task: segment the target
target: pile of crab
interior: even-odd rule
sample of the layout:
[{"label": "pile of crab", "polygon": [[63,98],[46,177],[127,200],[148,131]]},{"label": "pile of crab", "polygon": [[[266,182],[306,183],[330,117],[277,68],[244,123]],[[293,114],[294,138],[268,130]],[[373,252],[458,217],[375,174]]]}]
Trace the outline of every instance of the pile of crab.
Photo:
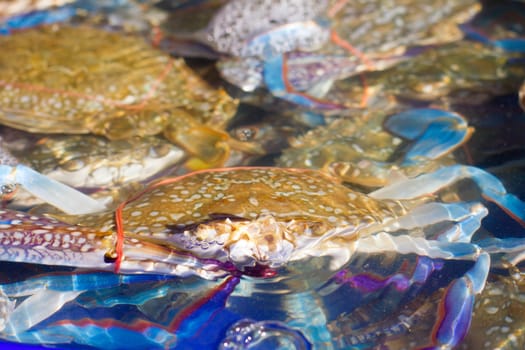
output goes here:
[{"label": "pile of crab", "polygon": [[34,344],[52,347],[122,349],[379,349],[523,348],[525,292],[521,262],[525,257],[525,192],[522,185],[525,145],[522,137],[525,69],[523,65],[525,4],[513,1],[480,4],[472,0],[436,1],[425,5],[418,1],[271,0],[169,1],[114,0],[26,1],[0,2],[0,102],[0,338],[12,347]]}]

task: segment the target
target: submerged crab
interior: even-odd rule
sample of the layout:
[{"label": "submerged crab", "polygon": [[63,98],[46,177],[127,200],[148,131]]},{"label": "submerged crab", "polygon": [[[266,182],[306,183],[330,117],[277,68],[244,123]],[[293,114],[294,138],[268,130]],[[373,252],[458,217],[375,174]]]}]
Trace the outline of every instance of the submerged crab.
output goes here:
[{"label": "submerged crab", "polygon": [[[180,148],[159,137],[152,136],[122,140],[110,140],[92,135],[51,135],[38,137],[35,143],[23,149],[12,149],[11,152],[20,162],[28,165],[35,170],[54,179],[73,187],[93,190],[117,186],[136,181],[146,181],[165,169],[172,167],[184,158],[184,153]],[[4,145],[9,149],[10,145]]]},{"label": "submerged crab", "polygon": [[[1,130],[0,149],[2,156],[1,164],[14,166],[18,164],[24,164],[49,177],[86,192],[92,193],[96,191],[97,199],[124,196],[128,190],[140,188],[139,183],[150,181],[154,178],[175,169],[179,165],[183,162],[185,152],[170,142],[157,136],[151,136],[121,140],[108,140],[102,137],[93,135],[51,135],[31,134],[5,127]],[[7,203],[10,208],[26,208],[42,202],[21,188],[13,187],[12,193],[5,189],[2,200]]]},{"label": "submerged crab", "polygon": [[[263,84],[276,96],[302,105],[319,109],[345,108],[345,103],[335,103],[320,99],[334,80],[353,75],[365,70],[380,69],[398,62],[401,57],[392,57],[392,53],[399,55],[407,46],[448,42],[458,39],[461,35],[456,24],[468,18],[479,9],[475,1],[438,1],[430,5],[422,5],[411,0],[389,4],[366,1],[314,1],[310,0],[294,1],[266,1],[234,0],[226,3],[213,17],[205,28],[190,35],[193,39],[210,46],[220,54],[219,70],[225,79],[246,91],[252,91]],[[439,26],[439,30],[433,30],[433,26]],[[372,59],[362,56],[361,51]]]},{"label": "submerged crab", "polygon": [[227,158],[231,146],[243,148],[247,145],[231,140],[224,131],[226,124],[236,111],[237,103],[222,90],[212,88],[194,73],[179,59],[174,59],[150,47],[139,38],[98,30],[88,27],[57,27],[53,26],[24,31],[0,39],[0,44],[6,52],[0,57],[0,122],[6,125],[32,132],[53,133],[92,133],[105,136],[112,140],[163,133],[171,141],[182,147],[194,158],[192,167],[221,165]]},{"label": "submerged crab", "polygon": [[[470,104],[481,104],[491,97],[508,93],[514,93],[525,76],[525,72],[522,65],[514,63],[518,55],[489,47],[476,42],[461,41],[443,46],[428,48],[418,55],[395,66],[382,71],[370,72],[366,74],[368,101],[368,107],[379,106],[386,100],[394,98],[401,101],[416,101],[443,105],[447,106],[455,102],[466,102]],[[365,92],[361,80],[353,78],[335,81],[333,88],[326,94],[325,98],[336,102],[347,101],[354,96],[354,103]]]},{"label": "submerged crab", "polygon": [[460,114],[436,108],[418,108],[391,114],[388,107],[385,111],[370,110],[356,118],[344,118],[336,120],[327,125],[320,126],[292,140],[290,148],[284,150],[277,164],[286,167],[322,169],[335,174],[346,182],[368,187],[380,187],[404,178],[435,170],[445,165],[450,165],[455,162],[449,154],[467,141],[473,132],[473,128],[468,126],[467,121]]},{"label": "submerged crab", "polygon": [[[36,188],[40,194],[70,212],[92,212],[88,215],[59,216],[64,222],[19,212],[2,211],[0,233],[2,248],[0,259],[6,261],[68,266],[133,273],[149,273],[182,276],[198,275],[209,280],[229,276],[212,294],[220,296],[220,306],[242,280],[241,276],[276,278],[285,284],[285,275],[300,277],[303,270],[318,271],[319,264],[324,265],[323,274],[329,276],[346,264],[354,252],[377,253],[388,251],[447,259],[471,259],[476,263],[465,275],[454,282],[444,297],[444,313],[437,326],[436,345],[452,346],[460,340],[468,328],[468,306],[483,288],[490,264],[489,253],[512,253],[522,251],[525,243],[519,239],[507,244],[505,240],[472,241],[472,236],[478,229],[487,211],[479,202],[445,202],[440,194],[442,189],[461,179],[470,178],[478,185],[484,198],[495,202],[523,222],[525,218],[525,203],[507,192],[495,177],[477,168],[454,166],[391,185],[367,195],[351,190],[318,171],[298,169],[270,168],[238,168],[207,170],[158,181],[119,205],[116,211],[108,211],[91,199],[78,195],[72,204],[70,195],[60,183],[54,184],[20,165],[16,170],[5,166],[4,183],[20,182]],[[7,312],[7,334],[23,334],[28,328],[27,324],[11,326]],[[324,342],[315,331],[309,330],[310,320],[301,330],[313,343]],[[213,311],[191,306],[190,314]],[[42,320],[57,311],[57,305],[44,312]],[[58,192],[63,194],[62,203],[54,197]],[[70,298],[76,297],[78,288],[70,292]],[[38,293],[42,288],[30,289],[30,294]],[[213,299],[195,302],[202,306]]]}]

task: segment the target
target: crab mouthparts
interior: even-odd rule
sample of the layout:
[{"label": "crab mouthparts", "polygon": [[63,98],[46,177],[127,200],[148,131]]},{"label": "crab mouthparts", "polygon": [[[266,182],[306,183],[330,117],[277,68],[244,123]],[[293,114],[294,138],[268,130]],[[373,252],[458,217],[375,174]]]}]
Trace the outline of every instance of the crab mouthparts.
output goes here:
[{"label": "crab mouthparts", "polygon": [[280,267],[292,259],[298,243],[298,237],[314,237],[308,226],[294,220],[288,221],[280,221],[271,215],[262,215],[252,220],[242,220],[226,218],[226,219],[199,224],[192,229],[184,230],[177,239],[177,243],[184,249],[190,251],[197,256],[203,258],[212,258],[229,261],[236,265],[240,270],[257,266],[266,266],[272,268]]}]

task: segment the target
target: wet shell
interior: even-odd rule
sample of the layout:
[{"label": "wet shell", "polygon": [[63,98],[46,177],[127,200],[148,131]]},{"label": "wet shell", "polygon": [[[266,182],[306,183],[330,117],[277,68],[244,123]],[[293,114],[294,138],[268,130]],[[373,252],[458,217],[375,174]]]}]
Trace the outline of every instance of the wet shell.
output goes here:
[{"label": "wet shell", "polygon": [[237,103],[223,91],[211,88],[179,59],[174,59],[150,46],[140,38],[99,30],[87,26],[73,27],[49,26],[20,32],[13,35],[0,38],[0,44],[3,53],[0,58],[0,122],[6,125],[32,132],[59,133],[93,133],[116,139],[157,134],[180,117],[183,124],[189,116],[198,123],[221,129],[235,112]]}]

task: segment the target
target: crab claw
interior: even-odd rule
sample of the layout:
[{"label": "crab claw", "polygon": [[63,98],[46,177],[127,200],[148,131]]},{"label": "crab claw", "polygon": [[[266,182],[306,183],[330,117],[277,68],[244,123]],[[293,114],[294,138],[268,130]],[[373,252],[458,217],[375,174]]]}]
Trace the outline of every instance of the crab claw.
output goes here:
[{"label": "crab claw", "polygon": [[438,321],[435,323],[432,338],[433,344],[423,349],[447,349],[455,347],[465,336],[470,326],[474,304],[475,295],[479,293],[483,290],[490,267],[490,256],[486,253],[482,253],[479,258],[471,269],[462,277],[454,281],[446,291],[439,307]]},{"label": "crab claw", "polygon": [[502,183],[493,175],[479,168],[469,166],[455,165],[442,168],[432,173],[421,175],[415,178],[400,181],[370,193],[370,196],[377,199],[396,199],[398,200],[411,199],[435,192],[453,183],[463,179],[470,179],[477,184],[481,192],[483,198],[496,204],[522,225],[525,226],[525,203],[515,196],[511,194],[507,193]]},{"label": "crab claw", "polygon": [[164,135],[167,139],[185,149],[189,155],[189,158],[185,165],[191,170],[197,170],[218,167],[222,167],[229,158],[231,150],[237,150],[241,152],[252,154],[266,154],[257,143],[239,141],[230,137],[227,133],[223,131],[195,120],[187,112],[180,110],[177,115],[179,119],[177,123],[172,123],[167,126],[164,131]]},{"label": "crab claw", "polygon": [[465,119],[459,114],[439,109],[427,108],[413,109],[393,115],[386,121],[384,126],[391,132],[401,137],[415,142],[409,149],[405,156],[402,166],[411,165],[423,159],[437,159],[450,152],[461,145],[466,142],[473,132],[473,128],[469,127]]},{"label": "crab claw", "polygon": [[0,165],[0,185],[2,185],[0,195],[4,195],[5,190],[9,191],[15,186],[20,186],[35,196],[52,205],[69,214],[86,214],[105,210],[105,205],[74,189],[57,181],[51,179],[23,165],[20,164],[13,167],[6,165]]}]

